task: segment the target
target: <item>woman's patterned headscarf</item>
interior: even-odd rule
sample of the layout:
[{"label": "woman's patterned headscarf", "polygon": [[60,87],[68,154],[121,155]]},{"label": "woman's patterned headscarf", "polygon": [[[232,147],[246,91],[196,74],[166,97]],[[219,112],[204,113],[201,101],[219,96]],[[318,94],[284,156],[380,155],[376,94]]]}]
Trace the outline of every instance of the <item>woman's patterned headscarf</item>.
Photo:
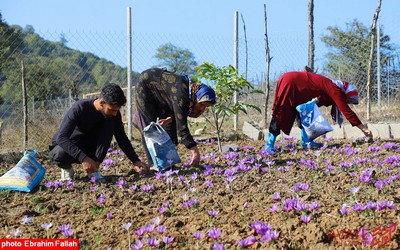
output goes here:
[{"label": "woman's patterned headscarf", "polygon": [[205,102],[207,101],[212,103],[215,104],[216,100],[216,95],[214,90],[210,87],[204,84],[193,82],[190,79],[187,75],[182,75],[183,79],[189,82],[189,96],[190,100],[189,113],[189,115],[193,107],[196,103]]}]

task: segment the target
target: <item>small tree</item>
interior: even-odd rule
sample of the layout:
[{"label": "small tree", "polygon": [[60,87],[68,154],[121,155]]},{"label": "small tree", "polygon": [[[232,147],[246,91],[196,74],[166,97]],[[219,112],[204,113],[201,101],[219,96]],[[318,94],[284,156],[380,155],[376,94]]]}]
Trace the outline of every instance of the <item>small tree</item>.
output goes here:
[{"label": "small tree", "polygon": [[255,90],[252,84],[243,77],[238,74],[237,69],[230,65],[231,66],[218,67],[211,63],[206,62],[197,67],[198,77],[214,82],[214,86],[213,87],[216,93],[217,99],[216,104],[211,107],[212,118],[211,120],[206,117],[206,119],[216,130],[219,150],[222,152],[221,139],[221,132],[222,126],[226,118],[232,115],[237,114],[241,111],[247,113],[248,108],[252,108],[261,113],[261,109],[257,106],[242,102],[234,103],[233,98],[235,91],[238,93],[239,100],[250,94],[257,93],[264,93],[260,90]]},{"label": "small tree", "polygon": [[159,47],[155,56],[160,62],[159,66],[167,66],[169,71],[178,73],[179,74],[184,74],[191,75],[193,72],[196,65],[197,67],[197,63],[195,60],[194,54],[190,51],[188,49],[184,49],[176,46],[170,43],[168,43]]}]

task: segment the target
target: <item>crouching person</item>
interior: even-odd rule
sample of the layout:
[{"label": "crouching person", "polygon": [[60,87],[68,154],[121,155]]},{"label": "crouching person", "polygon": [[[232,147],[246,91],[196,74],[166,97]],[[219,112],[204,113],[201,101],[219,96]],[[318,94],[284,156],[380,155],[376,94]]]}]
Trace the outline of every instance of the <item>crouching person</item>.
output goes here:
[{"label": "crouching person", "polygon": [[106,181],[99,171],[99,166],[103,161],[110,146],[113,136],[121,149],[133,164],[134,170],[138,172],[144,170],[148,170],[147,165],[140,161],[125,132],[120,111],[120,109],[126,102],[126,98],[121,88],[117,85],[113,84],[103,86],[99,98],[91,99],[83,99],[74,103],[67,113],[62,122],[59,129],[55,134],[52,140],[49,153],[50,159],[54,164],[61,168],[61,180],[72,180],[74,177],[73,163],[80,163],[87,174],[89,178],[95,177],[97,181],[102,182]]}]

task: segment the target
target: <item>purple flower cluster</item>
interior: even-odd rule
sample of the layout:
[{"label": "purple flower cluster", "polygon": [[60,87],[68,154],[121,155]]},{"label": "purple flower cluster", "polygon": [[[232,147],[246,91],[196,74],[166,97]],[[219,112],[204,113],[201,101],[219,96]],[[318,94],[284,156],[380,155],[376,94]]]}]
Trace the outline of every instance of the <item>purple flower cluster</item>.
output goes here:
[{"label": "purple flower cluster", "polygon": [[64,187],[68,189],[73,189],[75,188],[75,184],[71,181],[70,180],[66,180],[65,182],[58,180],[54,181],[50,181],[46,183],[45,182],[45,187],[50,190],[56,191],[58,189]]},{"label": "purple flower cluster", "polygon": [[299,162],[301,164],[308,167],[313,170],[317,169],[317,165],[316,165],[315,161],[311,160],[306,160],[303,158],[301,158]]},{"label": "purple flower cluster", "polygon": [[188,208],[197,207],[200,205],[200,200],[190,198],[188,201],[184,201],[182,204],[182,207],[186,209]]},{"label": "purple flower cluster", "polygon": [[309,187],[309,185],[305,183],[296,183],[294,187],[292,188],[293,192],[297,193],[301,191],[308,191]]},{"label": "purple flower cluster", "polygon": [[62,224],[62,225],[57,227],[60,231],[63,236],[67,237],[71,237],[73,234],[74,230],[70,228],[70,224]]},{"label": "purple flower cluster", "polygon": [[359,176],[359,181],[365,183],[367,183],[371,181],[376,169],[374,168],[369,168],[367,169],[363,171],[362,170],[362,174],[360,178]]},{"label": "purple flower cluster", "polygon": [[[305,203],[303,203],[300,199],[294,198],[289,198],[287,199],[281,200],[281,201],[283,205],[282,211],[288,212],[294,209],[294,210],[299,211],[304,211],[308,210],[308,211],[312,212],[317,209],[321,207],[319,203],[317,202],[313,202],[309,204]],[[277,210],[276,205],[273,212],[274,212]],[[272,209],[271,207],[270,211]]]},{"label": "purple flower cluster", "polygon": [[121,190],[126,184],[127,186],[127,182],[125,180],[121,180],[121,179],[117,181],[116,184]]},{"label": "purple flower cluster", "polygon": [[[396,209],[396,208],[393,201],[385,200],[384,201],[378,202],[374,202],[370,201],[364,204],[360,203],[354,203],[352,207],[353,211],[357,211],[362,212],[368,210],[372,210],[381,211],[387,209],[392,210]],[[343,204],[342,209],[340,209],[340,211],[343,215],[347,215],[349,211],[348,210],[349,206],[347,204]]]},{"label": "purple flower cluster", "polygon": [[145,193],[147,193],[153,190],[154,188],[154,186],[152,185],[145,185],[141,187],[141,191]]},{"label": "purple flower cluster", "polygon": [[[157,248],[160,244],[161,240],[163,241],[166,246],[172,243],[175,237],[163,235],[166,231],[167,227],[163,225],[155,226],[161,221],[159,220],[161,219],[157,218],[152,221],[157,224],[152,223],[141,227],[133,233],[136,235],[141,238],[134,243],[129,246],[133,249],[142,249],[145,245],[146,244],[151,248]],[[155,228],[158,234],[159,235],[154,235],[153,232]],[[160,237],[161,235],[161,238],[157,238]]]},{"label": "purple flower cluster", "polygon": [[[267,224],[263,222],[259,221],[256,221],[250,224],[250,228],[255,231],[256,236],[259,236],[261,242],[263,242],[267,243],[278,238],[279,238],[280,234],[278,231],[273,229],[270,224]],[[241,243],[247,243],[251,242],[251,239]],[[239,243],[238,243],[239,245],[241,244]]]}]

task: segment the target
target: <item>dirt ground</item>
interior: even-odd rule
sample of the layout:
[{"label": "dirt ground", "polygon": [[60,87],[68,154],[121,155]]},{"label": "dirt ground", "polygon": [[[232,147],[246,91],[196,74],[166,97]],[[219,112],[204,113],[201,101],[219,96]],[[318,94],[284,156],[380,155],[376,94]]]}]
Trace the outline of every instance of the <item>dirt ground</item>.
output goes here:
[{"label": "dirt ground", "polygon": [[[280,152],[273,156],[266,155],[262,150],[264,142],[244,139],[223,142],[223,146],[230,145],[233,151],[219,153],[216,142],[212,140],[199,141],[199,145],[202,155],[202,164],[198,167],[187,167],[189,151],[179,146],[182,163],[174,167],[174,172],[134,174],[129,161],[119,150],[111,150],[107,156],[107,165],[103,164],[101,171],[107,178],[107,183],[97,184],[90,182],[79,165],[74,165],[78,178],[72,183],[57,183],[60,170],[50,164],[44,151],[36,158],[47,170],[44,180],[33,192],[27,193],[4,190],[0,192],[0,238],[79,238],[81,249],[138,249],[142,241],[142,249],[224,249],[290,249],[370,249],[371,245],[381,249],[399,249],[400,234],[398,229],[400,195],[399,190],[400,142],[392,140],[374,142],[325,140],[326,146],[320,150],[302,149],[295,139],[290,137],[277,142]],[[71,236],[65,236],[57,227],[69,223]],[[0,167],[0,173],[4,174],[14,163],[3,161]],[[138,155],[144,155],[138,146]],[[53,223],[47,230],[45,224]]]}]

